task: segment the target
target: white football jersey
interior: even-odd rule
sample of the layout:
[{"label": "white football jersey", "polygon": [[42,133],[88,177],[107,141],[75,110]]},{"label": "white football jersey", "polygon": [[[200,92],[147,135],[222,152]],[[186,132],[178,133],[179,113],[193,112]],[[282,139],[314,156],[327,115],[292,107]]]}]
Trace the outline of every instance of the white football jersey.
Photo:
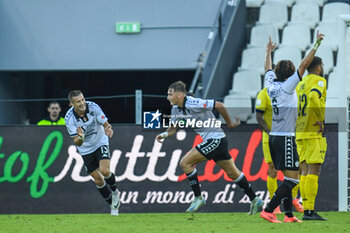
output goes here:
[{"label": "white football jersey", "polygon": [[74,111],[73,106],[68,110],[65,116],[65,121],[68,133],[72,137],[78,136],[76,132],[78,127],[80,127],[83,129],[85,137],[83,144],[80,146],[78,146],[78,150],[81,155],[86,155],[92,153],[100,147],[104,145],[109,145],[108,137],[105,133],[103,125],[108,119],[107,118],[100,107],[95,103],[90,101],[86,101],[86,111],[84,117],[79,117]]},{"label": "white football jersey", "polygon": [[297,110],[297,95],[295,89],[301,79],[297,71],[290,77],[284,81],[276,81],[276,76],[273,70],[268,70],[265,75],[265,82],[267,89],[268,94],[271,100],[273,110],[272,125],[270,135],[285,136],[295,136],[295,129],[298,111]]},{"label": "white football jersey", "polygon": [[203,141],[210,139],[217,139],[225,137],[226,135],[221,127],[213,127],[213,122],[216,121],[216,118],[212,111],[215,107],[215,100],[204,100],[199,98],[195,98],[190,96],[186,96],[184,100],[184,105],[183,103],[184,108],[181,108],[177,105],[173,105],[171,113],[171,118],[172,124],[179,121],[190,122],[195,122],[199,121],[204,122],[208,122],[210,123],[208,127],[205,126],[201,127],[193,127],[192,129],[198,134],[202,137]]}]

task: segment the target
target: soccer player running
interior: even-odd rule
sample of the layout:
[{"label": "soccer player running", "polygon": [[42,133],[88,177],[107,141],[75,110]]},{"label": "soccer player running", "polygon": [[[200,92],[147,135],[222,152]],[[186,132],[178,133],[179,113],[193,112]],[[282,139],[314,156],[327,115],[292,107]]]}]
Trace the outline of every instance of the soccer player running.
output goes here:
[{"label": "soccer player running", "polygon": [[[196,211],[207,202],[201,194],[201,190],[197,175],[197,171],[195,165],[203,161],[209,160],[213,159],[239,187],[243,189],[251,201],[249,214],[255,214],[264,203],[255,193],[242,172],[236,167],[234,162],[228,151],[228,143],[225,132],[219,127],[210,127],[203,127],[192,129],[203,138],[203,142],[190,150],[180,161],[180,165],[182,169],[187,176],[191,187],[194,193],[195,198],[186,212],[191,213]],[[216,119],[212,111],[215,109],[222,115],[226,122],[228,128],[233,128],[239,125],[239,119],[235,118],[236,122],[232,122],[223,103],[212,100],[205,100],[198,98],[191,97],[186,95],[186,87],[182,80],[169,85],[167,99],[173,107],[171,113],[172,117],[171,120],[173,124],[164,132],[156,136],[157,142],[162,142],[162,139],[175,135],[178,128],[173,125],[180,121],[200,121],[204,122]]]},{"label": "soccer player running", "polygon": [[292,62],[288,60],[280,60],[276,66],[275,71],[271,70],[272,67],[271,54],[277,44],[272,42],[270,37],[266,47],[265,68],[266,72],[265,77],[265,83],[269,97],[270,97],[273,110],[272,124],[269,141],[271,155],[275,168],[282,171],[284,175],[284,181],[277,189],[274,195],[260,215],[263,218],[274,223],[281,223],[273,212],[276,207],[280,205],[283,199],[285,214],[284,222],[302,222],[293,215],[292,210],[292,190],[299,182],[298,178],[299,172],[299,158],[296,150],[295,141],[295,127],[298,113],[297,108],[297,97],[295,89],[298,84],[301,80],[306,69],[311,63],[324,35],[317,32],[317,40],[313,48],[302,61],[296,71]]},{"label": "soccer player running", "polygon": [[[267,189],[268,189],[270,200],[273,196],[278,187],[277,182],[277,172],[272,161],[269,144],[269,134],[271,129],[272,121],[272,109],[271,100],[267,92],[267,88],[265,88],[259,92],[257,96],[255,110],[256,108],[256,117],[257,121],[263,130],[262,144],[264,159],[268,166]],[[297,196],[299,185],[297,185],[292,189],[293,205],[297,211],[303,213],[304,211],[303,206],[301,205]],[[279,205],[274,211],[275,214],[281,214]]]},{"label": "soccer player running", "polygon": [[326,88],[327,86],[326,81],[323,77],[323,63],[320,57],[315,56],[308,68],[308,74],[299,84],[297,88],[297,92],[299,99],[298,117],[296,127],[296,141],[299,157],[300,155],[300,165],[302,172],[300,179],[300,189],[305,209],[304,211],[303,220],[328,220],[318,215],[314,210],[315,201],[318,190],[318,180],[320,173],[322,163],[323,164],[327,148],[326,138],[324,136],[324,127],[323,123],[325,118]]},{"label": "soccer player running", "polygon": [[109,141],[108,137],[113,137],[113,130],[101,108],[95,102],[85,101],[83,94],[80,90],[73,90],[68,93],[68,98],[72,107],[66,112],[65,121],[69,135],[73,138],[74,142],[78,147],[78,151],[84,160],[84,164],[89,174],[93,179],[100,193],[110,206],[111,210],[111,215],[119,215],[118,209],[120,204],[119,192],[116,186],[115,175],[110,170],[110,160]]}]

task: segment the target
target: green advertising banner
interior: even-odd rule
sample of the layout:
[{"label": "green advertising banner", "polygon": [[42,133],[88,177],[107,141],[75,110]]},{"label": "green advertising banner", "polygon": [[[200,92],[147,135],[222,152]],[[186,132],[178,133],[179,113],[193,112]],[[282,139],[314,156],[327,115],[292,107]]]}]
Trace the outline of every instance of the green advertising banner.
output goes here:
[{"label": "green advertising banner", "polygon": [[[0,127],[0,214],[29,213],[105,213],[109,212],[109,207],[101,197],[94,183],[86,172],[83,161],[64,126],[28,126],[24,127]],[[158,132],[145,130],[140,126],[124,126],[113,125],[115,133],[110,141],[111,159],[111,170],[115,173],[118,188],[121,192],[120,213],[164,212],[184,212],[194,197],[186,178],[178,165],[181,158],[194,146],[201,142],[201,138],[189,131],[180,130],[174,137],[168,139],[161,143],[154,141]],[[255,125],[244,125],[232,130],[225,129],[229,143],[229,151],[236,163],[237,167],[243,171],[249,182],[251,182],[257,194],[267,203],[269,199],[266,184],[268,166],[263,160],[261,144],[262,131]],[[249,199],[244,194],[212,160],[199,164],[197,168],[204,195],[207,199],[207,205],[200,211],[207,212],[247,212],[249,208]],[[338,171],[338,142],[337,125],[327,125],[327,131],[328,148],[325,163],[322,168],[316,205],[317,210],[337,210],[338,206]],[[280,172],[278,176],[279,181],[284,180]]]}]

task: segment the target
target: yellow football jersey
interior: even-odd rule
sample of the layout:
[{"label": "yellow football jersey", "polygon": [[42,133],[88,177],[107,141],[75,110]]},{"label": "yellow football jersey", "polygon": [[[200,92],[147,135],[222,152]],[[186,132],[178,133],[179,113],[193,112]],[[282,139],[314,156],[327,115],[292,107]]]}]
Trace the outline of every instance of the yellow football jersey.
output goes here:
[{"label": "yellow football jersey", "polygon": [[[270,98],[267,93],[267,88],[264,88],[258,93],[256,101],[256,107],[255,105],[256,112],[260,112],[263,113],[263,116],[266,123],[269,128],[270,129],[271,129],[272,123],[272,107]],[[269,136],[264,130],[263,132],[263,142],[268,142],[269,140]]]},{"label": "yellow football jersey", "polygon": [[[296,126],[296,140],[300,139],[317,138],[322,137],[322,134],[318,134],[319,126],[315,125],[316,121],[320,121],[324,122],[325,116],[326,93],[326,89],[327,85],[326,81],[323,77],[313,74],[309,74],[303,78],[296,88],[297,93],[298,97],[298,116]],[[319,97],[319,101],[320,101],[318,106],[310,101],[310,94],[315,91]],[[318,118],[316,117],[315,110],[318,110],[321,114]]]}]

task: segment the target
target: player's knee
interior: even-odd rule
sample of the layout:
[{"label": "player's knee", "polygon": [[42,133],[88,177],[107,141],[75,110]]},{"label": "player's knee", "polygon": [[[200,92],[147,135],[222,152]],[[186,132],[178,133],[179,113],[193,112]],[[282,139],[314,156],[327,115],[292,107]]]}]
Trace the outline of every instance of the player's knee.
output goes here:
[{"label": "player's knee", "polygon": [[179,163],[180,167],[184,170],[185,170],[190,167],[191,167],[190,164],[189,164],[183,159],[181,159]]},{"label": "player's knee", "polygon": [[110,170],[107,168],[103,169],[100,170],[101,174],[105,177],[108,177],[110,174]]},{"label": "player's knee", "polygon": [[95,177],[94,180],[95,184],[100,187],[104,185],[104,179],[101,177],[97,177],[99,178]]}]

